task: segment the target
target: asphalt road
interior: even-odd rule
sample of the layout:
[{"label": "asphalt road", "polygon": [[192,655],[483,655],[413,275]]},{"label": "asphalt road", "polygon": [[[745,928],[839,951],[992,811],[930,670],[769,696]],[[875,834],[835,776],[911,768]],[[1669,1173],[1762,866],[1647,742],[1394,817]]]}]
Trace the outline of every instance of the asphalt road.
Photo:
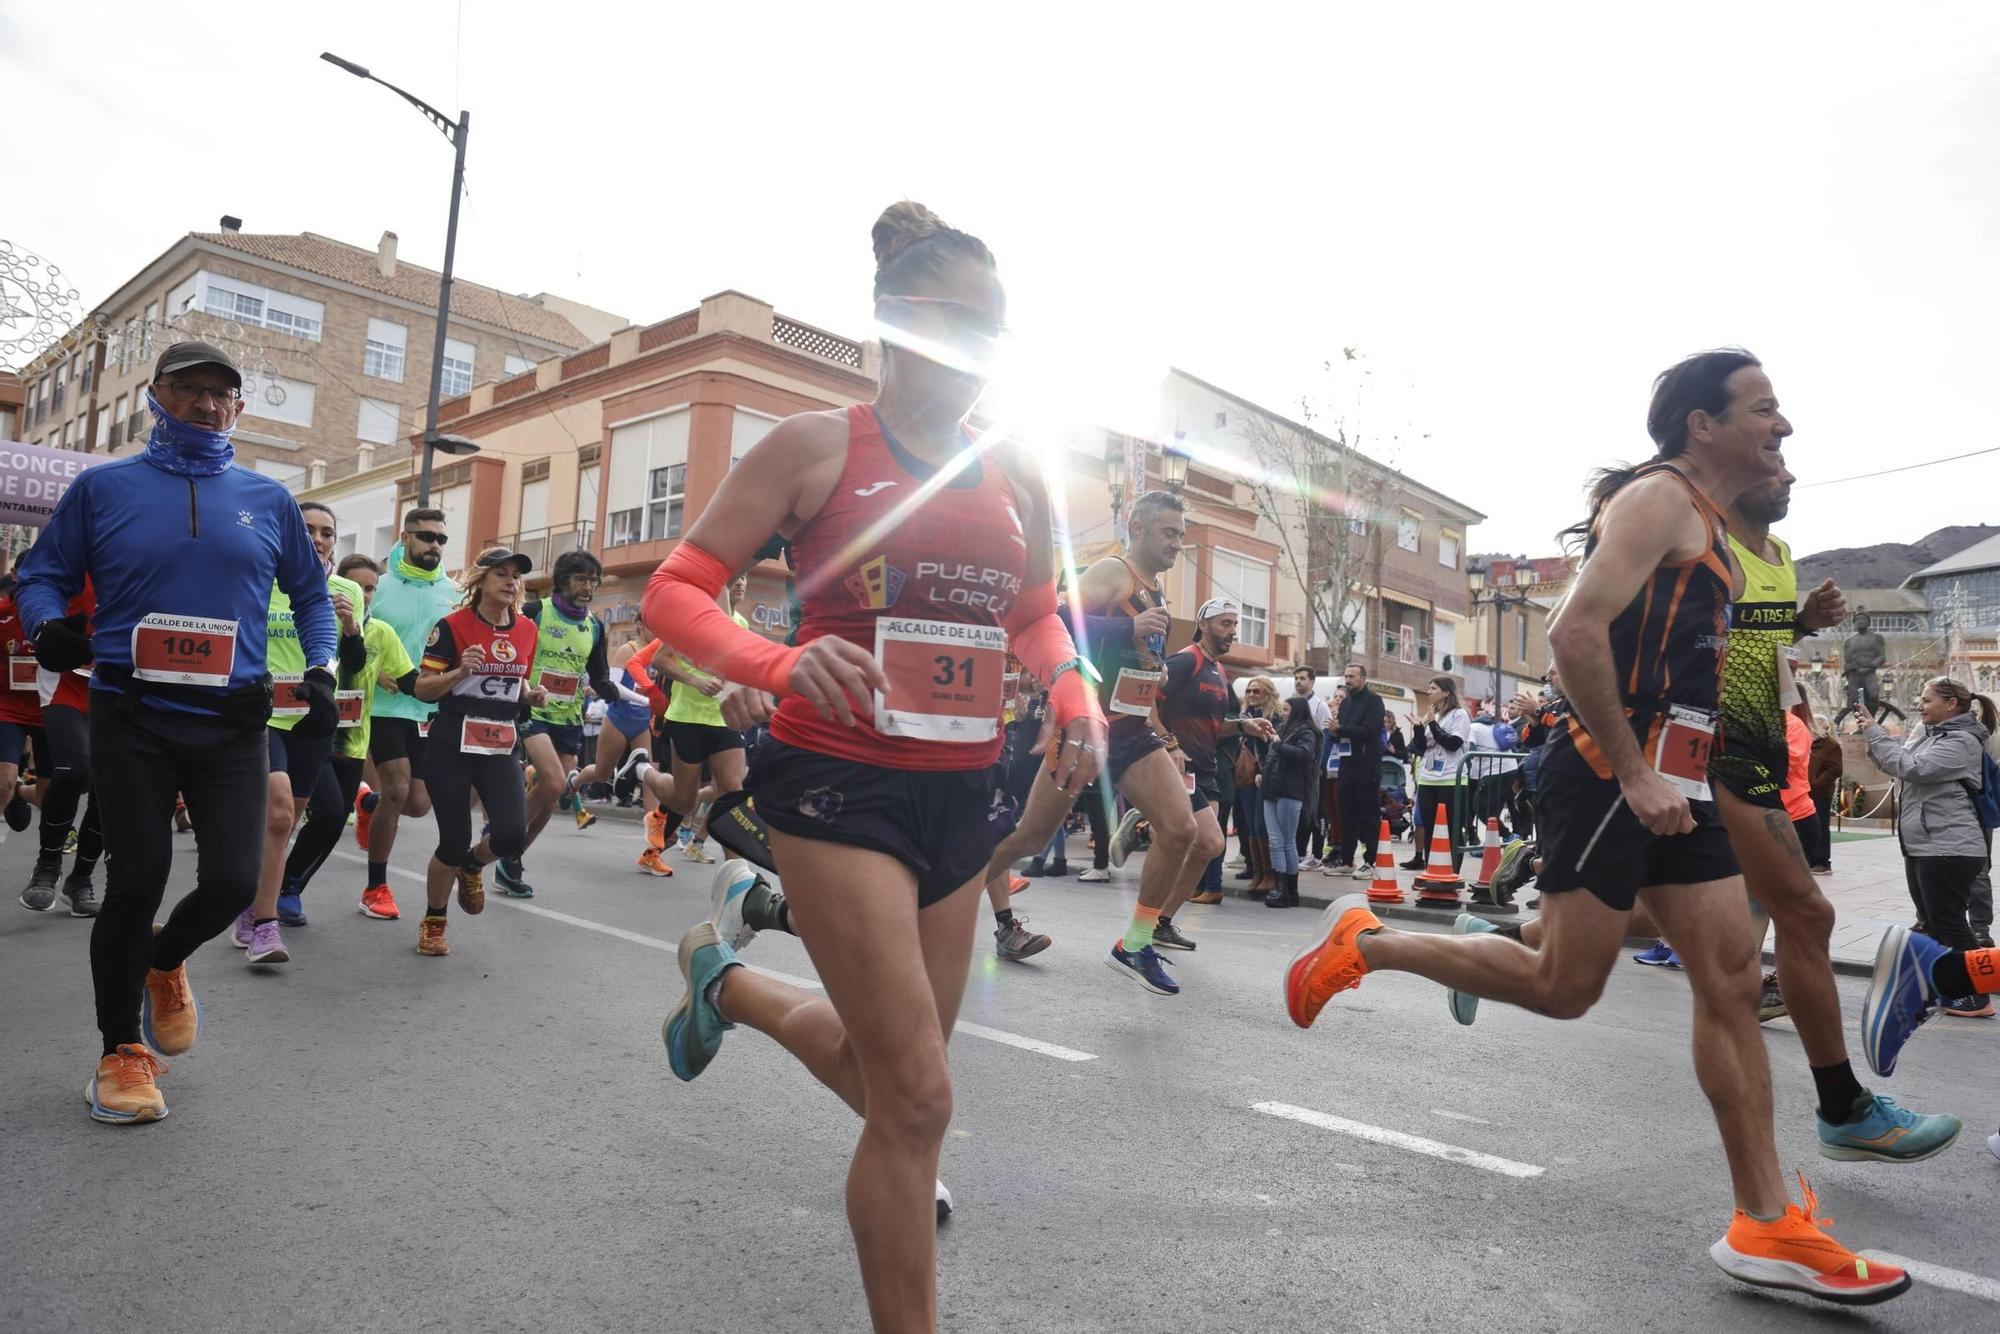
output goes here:
[{"label": "asphalt road", "polygon": [[[559,823],[528,858],[539,898],[453,919],[448,960],[414,952],[428,822],[407,825],[395,879],[407,916],[388,924],[355,915],[362,871],[349,841],[306,896],[312,925],[286,933],[294,962],[257,970],[220,940],[191,961],[203,1035],[163,1082],[173,1114],[154,1126],[111,1128],[90,1121],[80,1093],[97,1056],[83,922],[17,908],[33,845],[19,834],[0,848],[0,1218],[0,1331],[826,1331],[867,1327],[840,1196],[857,1123],[772,1042],[739,1029],[696,1085],[672,1079],[657,1031],[680,986],[671,949],[705,910],[711,868],[683,864],[671,882],[635,873],[636,827],[608,820],[583,834]],[[1910,1050],[1890,1092],[1911,1106],[1963,1114],[1968,1131],[1938,1160],[1907,1167],[1831,1163],[1815,1153],[1810,1074],[1788,1023],[1769,1026],[1784,1160],[1808,1172],[1842,1240],[1927,1262],[1935,1279],[1889,1305],[1855,1314],[1734,1284],[1705,1258],[1729,1213],[1725,1172],[1686,1052],[1689,1005],[1682,976],[1624,965],[1595,1013],[1568,1025],[1489,1005],[1474,1030],[1452,1024],[1438,989],[1412,978],[1375,977],[1302,1033],[1284,1018],[1278,978],[1315,915],[1234,902],[1184,916],[1200,951],[1176,960],[1182,995],[1156,998],[1108,971],[1101,958],[1129,914],[1134,880],[1102,886],[1040,881],[1017,904],[1057,945],[1028,965],[999,964],[981,943],[954,1052],[957,1112],[943,1167],[959,1205],[940,1242],[942,1327],[960,1331],[1656,1330],[2000,1330],[2000,1257],[1993,1251],[1995,1162],[1983,1144],[2000,1110],[1999,1024],[1933,1025]],[[796,940],[762,936],[748,961],[803,978],[813,970]],[[191,839],[181,838],[171,896],[192,885]],[[1841,982],[1851,1025],[1862,987]]]}]

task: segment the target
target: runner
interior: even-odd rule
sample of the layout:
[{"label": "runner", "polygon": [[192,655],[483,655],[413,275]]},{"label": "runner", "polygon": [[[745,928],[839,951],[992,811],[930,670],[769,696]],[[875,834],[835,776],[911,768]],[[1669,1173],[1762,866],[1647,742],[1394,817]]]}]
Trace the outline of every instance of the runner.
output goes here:
[{"label": "runner", "polygon": [[[520,762],[514,757],[521,723],[549,699],[546,688],[528,683],[537,650],[537,626],[515,610],[520,580],[533,569],[530,559],[500,546],[483,551],[469,573],[464,605],[439,621],[430,631],[413,694],[438,705],[432,743],[426,747],[424,780],[431,794],[439,842],[426,870],[427,911],[420,927],[419,954],[446,956],[446,908],[455,881],[462,911],[477,916],[484,908],[483,867],[500,857],[518,856],[525,840],[525,796]],[[491,831],[473,846],[470,801],[476,791]]]},{"label": "runner", "polygon": [[1706,759],[1720,694],[1729,604],[1741,588],[1713,494],[1733,496],[1782,472],[1781,443],[1792,431],[1757,360],[1732,350],[1699,354],[1666,371],[1657,381],[1648,424],[1659,452],[1639,468],[1607,470],[1594,484],[1584,563],[1549,633],[1577,718],[1550,744],[1543,770],[1546,946],[1538,952],[1496,935],[1431,935],[1384,930],[1359,894],[1332,904],[1313,943],[1296,958],[1285,979],[1293,1022],[1309,1027],[1330,998],[1378,970],[1411,971],[1469,994],[1508,1001],[1556,1018],[1581,1017],[1600,996],[1638,900],[1679,949],[1695,994],[1693,1051],[1699,1081],[1710,1098],[1730,1165],[1736,1209],[1726,1235],[1709,1253],[1724,1271],[1748,1283],[1787,1288],[1842,1305],[1884,1302],[1909,1288],[1904,1271],[1857,1256],[1819,1229],[1809,1188],[1803,1211],[1788,1200],[1774,1141],[1769,1067],[1754,1009],[1761,975],[1744,885],[1708,787]]},{"label": "runner", "polygon": [[[278,919],[288,843],[317,785],[335,782],[331,765],[336,728],[333,719],[321,726],[306,720],[307,706],[287,693],[302,676],[305,664],[289,598],[274,585],[269,595],[267,654],[274,685],[274,703],[267,731],[270,767],[263,856],[256,899],[237,919],[230,937],[251,965],[273,965],[290,961]],[[338,538],[337,517],[321,502],[307,502],[299,508],[323,569],[339,632],[338,667],[340,678],[350,680],[366,660],[360,620],[365,599],[358,585],[333,573],[332,553]],[[294,925],[304,925],[303,915],[294,903]]]},{"label": "runner", "polygon": [[[99,784],[108,874],[103,906],[93,928],[90,954],[103,1056],[85,1090],[93,1118],[119,1124],[161,1119],[169,1110],[156,1082],[167,1068],[156,1056],[186,1053],[197,1037],[200,1013],[184,965],[196,948],[224,931],[255,894],[262,841],[244,834],[259,827],[266,800],[268,749],[264,734],[272,699],[266,669],[266,610],[273,580],[290,595],[306,666],[303,685],[312,718],[332,730],[335,630],[323,572],[294,501],[280,482],[232,464],[231,435],[241,408],[241,374],[223,351],[208,344],[182,341],[161,354],[147,402],[155,423],[143,452],[78,473],[25,564],[16,603],[42,666],[65,673],[95,659],[89,751],[91,771],[117,778]],[[176,792],[183,794],[196,824],[197,884],[153,934],[171,860]],[[89,579],[98,598],[90,634],[64,612]]]},{"label": "runner", "polygon": [[[1021,962],[1048,949],[1054,942],[1047,934],[1028,930],[1026,916],[1012,909],[1012,896],[1026,885],[1026,877],[1013,874],[1014,861],[1044,852],[1066,821],[1074,800],[1055,784],[1040,781],[1048,737],[1046,709],[1030,710],[1025,689],[1003,710],[1005,740],[1000,761],[995,770],[996,806],[988,813],[1012,811],[1012,823],[995,846],[983,876],[986,895],[994,915],[995,956],[1004,961]],[[1014,708],[1028,710],[1018,717],[1010,716]],[[711,810],[711,827],[717,815]]]},{"label": "runner", "polygon": [[[711,674],[701,671],[686,657],[670,650],[668,656],[655,659],[664,675],[674,682],[664,724],[671,752],[672,786],[664,798],[663,840],[671,840],[683,820],[691,822],[694,833],[682,852],[690,860],[702,864],[714,860],[705,850],[705,830],[694,823],[702,803],[704,766],[714,780],[708,800],[743,788],[747,754],[740,734],[724,725],[717,699],[726,684]],[[747,591],[747,580],[740,574],[732,583],[726,609],[739,628],[749,629],[749,621],[732,609]]]},{"label": "runner", "polygon": [[[753,763],[754,798],[826,994],[821,996],[741,967],[712,922],[695,926],[679,945],[684,992],[662,1030],[675,1074],[692,1080],[710,1064],[728,1027],[741,1022],[773,1036],[865,1119],[847,1178],[848,1214],[876,1329],[936,1328],[936,1238],[923,1204],[952,1112],[946,1048],[966,982],[980,883],[993,838],[987,818],[1006,651],[1051,687],[1062,736],[1048,748],[1056,780],[1073,793],[1092,778],[1100,723],[1055,603],[1048,509],[1034,469],[1011,481],[999,450],[976,447],[963,427],[1003,321],[1003,301],[990,255],[981,243],[907,201],[889,208],[875,225],[877,314],[887,344],[877,403],[781,421],[725,478],[714,499],[647,587],[643,616],[703,668],[734,683],[723,696],[725,726],[746,728],[771,714],[770,690],[786,694]],[[774,529],[792,535],[802,614],[797,647],[784,647],[733,624],[714,601]]]},{"label": "runner", "polygon": [[[619,671],[618,694],[609,699],[593,763],[567,775],[567,787],[579,793],[596,783],[610,784],[625,773],[628,754],[639,754],[650,762],[650,750],[632,744],[651,737],[652,719],[665,711],[668,700],[649,670],[662,643],[656,638],[643,646],[623,645],[610,662]],[[645,823],[646,844],[636,863],[644,873],[669,878],[675,873],[661,858],[667,843],[665,815],[650,787],[640,784],[646,808]]]},{"label": "runner", "polygon": [[[74,917],[94,917],[100,900],[92,876],[104,848],[99,805],[92,788],[89,754],[89,685],[92,671],[87,665],[59,673],[38,665],[35,675],[36,698],[41,705],[42,726],[37,735],[36,768],[46,777],[40,804],[39,847],[34,875],[22,901],[29,906],[53,907],[45,898],[61,883],[60,901]],[[68,603],[69,620],[89,635],[95,594],[87,578],[84,591]],[[77,857],[69,875],[63,876],[63,858],[72,847]]]},{"label": "runner", "polygon": [[[432,809],[425,778],[427,738],[435,705],[413,693],[381,692],[374,698],[369,749],[380,788],[357,800],[356,835],[366,849],[368,862],[360,909],[364,916],[392,920],[400,916],[388,883],[387,870],[402,815],[420,818]],[[374,615],[397,632],[411,661],[421,658],[432,627],[461,603],[462,589],[442,571],[449,537],[443,510],[417,507],[406,514],[400,540],[389,552],[377,592]]]},{"label": "runner", "polygon": [[[26,831],[34,818],[34,808],[19,790],[24,761],[31,743],[36,749],[36,768],[46,768],[46,741],[39,736],[42,724],[42,706],[36,684],[37,665],[33,657],[33,650],[22,629],[14,599],[16,573],[10,573],[0,580],[0,641],[4,641],[9,675],[6,689],[0,692],[0,801],[4,801],[5,824],[16,833]],[[55,884],[44,885],[37,876],[20,897],[24,906],[35,911],[46,911],[54,905]]]},{"label": "runner", "polygon": [[[417,668],[410,660],[395,629],[369,614],[381,569],[370,557],[357,553],[342,559],[336,573],[361,589],[365,659],[361,670],[350,677],[344,672],[339,699],[341,717],[331,761],[313,789],[306,819],[287,857],[277,907],[281,925],[305,925],[301,894],[343,836],[347,816],[364,787],[362,777],[369,745],[373,699],[378,690],[413,692]],[[394,920],[400,912],[384,884],[369,915]]]}]

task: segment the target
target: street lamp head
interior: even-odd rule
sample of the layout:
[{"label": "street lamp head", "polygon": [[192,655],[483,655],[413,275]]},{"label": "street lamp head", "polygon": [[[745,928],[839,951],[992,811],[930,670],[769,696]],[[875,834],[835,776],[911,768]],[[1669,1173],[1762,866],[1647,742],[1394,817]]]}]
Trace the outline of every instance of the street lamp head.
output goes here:
[{"label": "street lamp head", "polygon": [[1126,460],[1124,440],[1121,436],[1113,435],[1108,438],[1104,458],[1108,485],[1121,492],[1126,482]]},{"label": "street lamp head", "polygon": [[457,456],[469,455],[481,451],[478,443],[466,437],[450,434],[437,433],[427,437],[428,442],[435,451]]},{"label": "street lamp head", "polygon": [[1182,434],[1176,433],[1175,442],[1162,450],[1162,476],[1165,488],[1177,497],[1185,484],[1190,461],[1190,457],[1181,446]]},{"label": "street lamp head", "polygon": [[337,66],[358,77],[366,79],[372,77],[368,69],[364,67],[337,56],[330,52],[322,52],[320,58],[324,61]]}]

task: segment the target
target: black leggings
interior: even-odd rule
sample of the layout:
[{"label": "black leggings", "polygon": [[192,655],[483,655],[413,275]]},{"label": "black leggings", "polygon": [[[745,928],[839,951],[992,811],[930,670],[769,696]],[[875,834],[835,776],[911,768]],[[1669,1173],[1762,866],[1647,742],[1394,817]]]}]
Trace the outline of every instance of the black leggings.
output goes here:
[{"label": "black leggings", "polygon": [[353,805],[362,778],[364,759],[335,756],[322,768],[313,788],[305,815],[305,824],[298,834],[286,859],[283,884],[286,892],[299,894],[321,867],[345,831],[347,814]]},{"label": "black leggings", "polygon": [[[63,705],[50,705],[45,707],[43,728],[51,755],[37,757],[38,766],[45,761],[50,765],[50,781],[43,800],[39,835],[41,860],[59,863],[79,805],[90,791],[89,720],[85,712]],[[88,879],[102,854],[103,844],[96,799],[92,797],[76,830],[79,839],[75,872]]]},{"label": "black leggings", "polygon": [[1985,867],[1985,859],[1971,856],[1905,856],[1906,879],[1911,897],[1930,937],[1951,948],[1965,950],[1978,948],[1978,941],[1968,922],[1968,914],[1974,882]]},{"label": "black leggings", "polygon": [[448,867],[461,868],[471,862],[473,842],[470,797],[477,790],[489,827],[490,848],[495,859],[519,857],[525,846],[525,795],[521,765],[512,754],[492,755],[467,754],[460,750],[460,719],[441,713],[436,717],[427,749],[425,777],[438,830],[437,860]]}]

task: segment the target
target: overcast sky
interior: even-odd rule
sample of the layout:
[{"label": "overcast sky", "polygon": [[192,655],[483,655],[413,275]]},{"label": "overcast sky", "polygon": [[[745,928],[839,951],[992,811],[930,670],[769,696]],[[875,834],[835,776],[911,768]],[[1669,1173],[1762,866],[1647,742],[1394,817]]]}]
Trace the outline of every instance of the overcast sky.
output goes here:
[{"label": "overcast sky", "polygon": [[[1650,453],[1642,426],[1651,375],[1688,350],[1740,342],[1763,357],[1798,433],[1787,455],[1803,483],[2000,445],[1991,408],[2000,359],[2000,4],[1591,4],[1587,6],[1109,5],[433,3],[109,3],[0,9],[0,234],[66,269],[89,308],[183,233],[237,214],[249,232],[316,231],[364,245],[395,229],[405,258],[434,267],[441,259],[451,155],[445,141],[394,96],[316,60],[328,48],[446,108],[474,112],[458,272],[513,291],[551,290],[650,323],[731,286],[836,332],[868,333],[869,225],[882,205],[907,194],[988,241],[1008,283],[1018,341],[1037,360],[1106,368],[1084,411],[1115,425],[1148,375],[1170,363],[1282,410],[1309,394],[1354,401],[1317,368],[1358,346],[1374,376],[1363,429],[1403,469],[1489,513],[1472,548],[1548,553],[1593,464]],[[1798,491],[1786,533],[1799,550],[1917,537],[1941,525],[1994,519],[2000,454],[1895,478]]]}]

